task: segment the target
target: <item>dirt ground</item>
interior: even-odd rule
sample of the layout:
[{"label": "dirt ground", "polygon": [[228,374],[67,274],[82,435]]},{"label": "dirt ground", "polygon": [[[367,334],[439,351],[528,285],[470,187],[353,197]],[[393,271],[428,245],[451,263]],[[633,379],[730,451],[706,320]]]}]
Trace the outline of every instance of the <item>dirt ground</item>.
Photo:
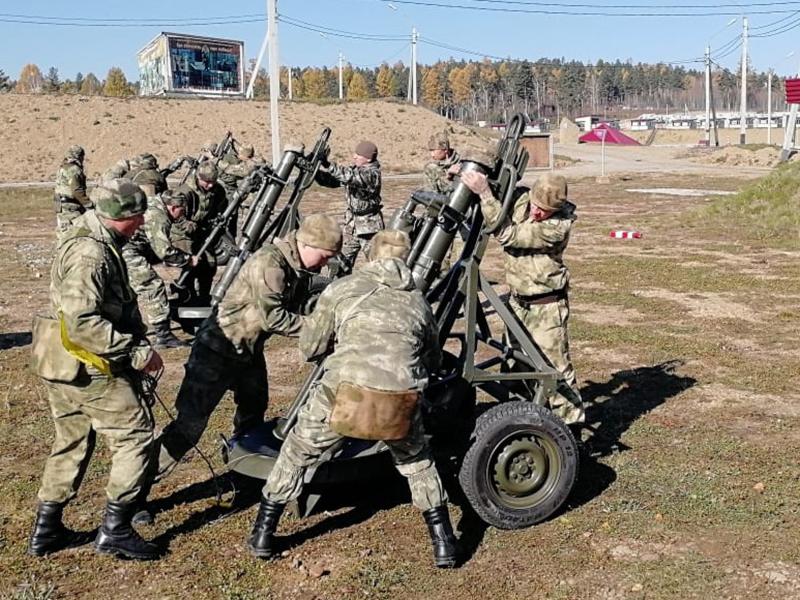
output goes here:
[{"label": "dirt ground", "polygon": [[[121,99],[64,95],[36,95],[0,94],[0,116],[5,150],[14,158],[0,173],[0,183],[52,181],[64,152],[72,143],[85,146],[87,177],[95,178],[121,158],[128,158],[143,152],[152,152],[164,166],[182,154],[196,155],[204,142],[221,140],[229,129],[237,140],[254,145],[258,154],[271,158],[269,103],[252,101],[145,98]],[[449,130],[452,142],[460,148],[482,147],[491,132],[461,126],[421,107],[376,100],[324,105],[302,102],[280,103],[282,145],[298,139],[311,146],[324,126],[332,127],[332,159],[349,160],[356,144],[363,139],[370,139],[378,145],[380,159],[386,170],[397,172],[419,172],[428,160],[427,143],[433,132]]]},{"label": "dirt ground", "polygon": [[[306,519],[286,518],[279,531],[288,549],[281,560],[264,564],[248,556],[244,540],[255,514],[258,485],[226,476],[221,487],[238,489],[232,509],[213,506],[214,489],[206,466],[194,454],[155,493],[160,510],[156,524],[141,531],[169,549],[168,555],[158,563],[140,564],[97,555],[87,546],[38,561],[24,555],[41,470],[53,436],[44,388],[28,370],[31,316],[45,309],[54,235],[50,190],[0,190],[0,436],[7,444],[0,458],[0,596],[11,598],[434,598],[470,599],[535,597],[561,599],[800,598],[800,551],[797,544],[800,432],[800,356],[795,337],[800,328],[800,247],[753,240],[746,229],[730,229],[700,213],[709,198],[633,193],[627,189],[682,188],[734,190],[759,173],[721,167],[694,177],[661,155],[648,160],[650,173],[625,168],[642,164],[622,158],[610,184],[598,185],[581,157],[571,175],[571,193],[580,215],[566,257],[572,272],[572,350],[591,427],[576,487],[563,510],[547,522],[518,532],[488,529],[461,507],[456,489],[452,513],[468,557],[462,569],[443,573],[432,568],[426,532],[401,483],[390,476],[332,492],[325,510]],[[274,339],[267,348],[271,393],[270,416],[283,413],[304,375],[292,341]],[[75,528],[88,531],[98,526],[110,457],[101,443],[77,499],[69,506],[65,519]],[[224,399],[200,445],[222,471],[217,435],[230,433],[232,402]],[[159,390],[168,405],[174,401],[188,349],[165,351],[166,373]],[[339,192],[311,188],[303,209],[338,213],[342,206]],[[384,198],[390,212],[417,186],[412,179],[388,182]],[[483,267],[491,277],[502,279],[501,254],[493,242]],[[611,229],[636,229],[644,234],[640,240],[610,240]],[[159,408],[156,419],[163,425],[168,417]]]}]

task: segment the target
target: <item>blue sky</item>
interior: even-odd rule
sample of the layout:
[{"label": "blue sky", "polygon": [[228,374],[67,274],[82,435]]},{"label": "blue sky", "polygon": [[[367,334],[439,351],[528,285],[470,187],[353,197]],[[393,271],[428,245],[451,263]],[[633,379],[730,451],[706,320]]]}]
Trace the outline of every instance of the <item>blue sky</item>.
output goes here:
[{"label": "blue sky", "polygon": [[[504,9],[610,12],[610,5],[631,5],[629,12],[708,12],[709,17],[623,17],[509,13],[464,10],[395,2],[390,6],[385,0],[279,0],[279,12],[286,17],[329,28],[376,35],[403,36],[415,25],[425,39],[488,54],[518,58],[562,57],[584,61],[631,59],[635,62],[679,61],[701,57],[708,37],[713,37],[711,47],[721,47],[741,33],[741,19],[726,27],[732,16],[723,13],[749,13],[754,33],[777,33],[768,37],[750,38],[751,63],[760,71],[772,67],[781,75],[795,71],[800,60],[800,17],[785,11],[800,11],[800,2],[767,2],[763,0],[676,0],[550,0],[537,3],[531,0],[430,0],[426,3],[455,4]],[[162,30],[243,39],[248,58],[257,55],[265,30],[264,22],[234,23],[197,27],[185,26],[186,19],[265,14],[266,1],[139,0],[135,3],[110,0],[83,0],[77,3],[52,0],[4,0],[0,9],[0,69],[15,78],[25,62],[37,63],[44,73],[51,66],[58,68],[62,78],[73,78],[77,72],[94,72],[102,78],[111,66],[121,66],[130,79],[137,79],[136,52]],[[297,66],[335,64],[339,50],[353,64],[369,66],[401,59],[408,63],[409,50],[407,40],[352,40],[310,31],[282,23],[279,28],[282,63]],[[49,20],[42,17],[106,19],[153,19],[153,25],[130,27],[80,27],[20,23],[25,20]],[[476,58],[427,43],[419,44],[419,62],[426,63],[447,57]],[[719,61],[724,67],[736,68],[740,51],[735,50]],[[596,9],[565,7],[570,4],[596,5]],[[787,31],[780,33],[781,24],[768,26],[782,18]],[[653,8],[670,4],[671,8]]]}]

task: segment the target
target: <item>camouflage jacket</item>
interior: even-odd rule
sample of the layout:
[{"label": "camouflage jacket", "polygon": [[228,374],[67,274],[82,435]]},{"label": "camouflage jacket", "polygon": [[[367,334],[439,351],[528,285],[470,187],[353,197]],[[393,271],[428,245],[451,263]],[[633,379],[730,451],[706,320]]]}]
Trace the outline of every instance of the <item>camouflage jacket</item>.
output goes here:
[{"label": "camouflage jacket", "polygon": [[340,166],[332,162],[326,171],[319,170],[317,181],[322,185],[329,187],[346,186],[346,201],[347,205],[342,225],[345,234],[354,235],[367,235],[376,233],[384,228],[382,213],[381,184],[381,173],[380,164],[377,160],[360,167],[354,166]]},{"label": "camouflage jacket", "polygon": [[68,201],[76,202],[87,208],[91,208],[93,205],[86,193],[86,179],[82,165],[73,161],[65,161],[60,167],[56,175],[54,192],[56,199],[65,199]]},{"label": "camouflage jacket", "polygon": [[443,160],[439,161],[432,161],[425,166],[423,173],[423,183],[425,191],[432,191],[441,194],[448,194],[452,192],[455,186],[455,182],[453,177],[448,177],[448,169],[452,166],[459,163],[461,159],[457,152],[453,151],[450,156]]},{"label": "camouflage jacket", "polygon": [[233,155],[226,155],[217,165],[219,172],[219,179],[227,188],[235,190],[241,180],[247,177],[260,166],[263,166],[263,162],[255,158],[241,159]]},{"label": "camouflage jacket", "polygon": [[171,239],[171,231],[174,222],[169,213],[166,206],[160,196],[148,197],[148,206],[145,215],[145,225],[137,231],[125,247],[124,253],[135,252],[147,256],[152,252],[158,260],[174,267],[181,267],[188,263],[190,255],[175,247]]},{"label": "camouflage jacket", "polygon": [[198,339],[211,348],[225,354],[233,353],[243,358],[248,358],[261,350],[261,346],[273,333],[296,338],[305,318],[299,314],[304,301],[310,274],[302,268],[295,238],[292,232],[284,240],[278,239],[272,244],[266,244],[247,260],[218,307],[215,317],[206,320],[198,333]]},{"label": "camouflage jacket", "polygon": [[309,360],[320,358],[333,349],[324,364],[326,380],[336,382],[345,381],[358,385],[390,391],[401,391],[425,388],[430,373],[438,367],[441,357],[436,326],[432,311],[424,296],[415,286],[411,272],[400,259],[388,258],[367,263],[355,273],[335,281],[325,289],[300,335],[300,351]]},{"label": "camouflage jacket", "polygon": [[[570,276],[569,271],[563,261],[563,253],[568,243],[571,229],[576,217],[574,204],[567,202],[563,208],[544,221],[536,222],[529,220],[529,189],[521,187],[512,213],[496,234],[498,240],[503,247],[507,282],[513,293],[529,296],[548,293],[568,288]],[[481,196],[481,208],[487,224],[491,225],[500,217],[501,203],[488,193]]]},{"label": "camouflage jacket", "polygon": [[139,186],[149,198],[160,194],[166,190],[168,186],[165,178],[158,169],[153,166],[148,165],[147,167],[136,170],[131,170],[126,176]]},{"label": "camouflage jacket", "polygon": [[202,189],[199,185],[196,176],[190,178],[186,183],[197,196],[197,206],[195,206],[190,216],[190,220],[197,224],[197,235],[193,234],[192,238],[200,237],[208,231],[211,227],[210,222],[219,215],[224,212],[227,206],[227,200],[224,188],[218,182],[207,191]]},{"label": "camouflage jacket", "polygon": [[[126,266],[121,257],[123,238],[106,228],[93,211],[89,211],[75,221],[73,228],[58,247],[52,268],[50,292],[52,309],[55,316],[63,319],[68,339],[74,344],[109,361],[113,369],[119,370],[130,366],[138,370],[146,365],[151,355],[151,347],[145,336],[146,330],[137,304],[136,295],[130,287]],[[86,367],[90,373],[96,374],[93,368]]]}]

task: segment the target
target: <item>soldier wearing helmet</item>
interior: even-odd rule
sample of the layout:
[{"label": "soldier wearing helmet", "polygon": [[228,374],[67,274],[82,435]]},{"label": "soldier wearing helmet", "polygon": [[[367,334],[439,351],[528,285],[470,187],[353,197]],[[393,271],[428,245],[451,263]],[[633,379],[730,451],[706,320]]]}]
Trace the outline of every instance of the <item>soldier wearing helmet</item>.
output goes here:
[{"label": "soldier wearing helmet", "polygon": [[[574,204],[568,201],[568,186],[564,176],[548,173],[541,176],[530,190],[522,186],[517,189],[517,198],[511,213],[497,231],[496,236],[504,250],[506,276],[511,292],[509,302],[510,306],[553,367],[561,373],[562,378],[556,391],[548,400],[551,410],[568,424],[584,423],[585,418],[581,395],[578,389],[575,371],[570,357],[568,328],[569,310],[568,291],[571,274],[562,259],[576,217]],[[461,180],[475,193],[480,195],[481,209],[488,226],[492,226],[499,219],[502,209],[500,202],[495,199],[484,175],[473,171],[461,175]]]},{"label": "soldier wearing helmet", "polygon": [[425,167],[423,173],[423,182],[425,190],[448,195],[454,189],[454,172],[453,167],[460,162],[460,156],[451,146],[448,134],[444,132],[440,132],[431,136],[428,143],[428,149],[432,160]]},{"label": "soldier wearing helmet", "polygon": [[86,179],[84,171],[84,161],[85,151],[80,145],[73,145],[67,150],[56,175],[54,193],[55,206],[57,221],[57,236],[60,240],[69,230],[73,222],[88,209],[93,206],[86,192]]}]

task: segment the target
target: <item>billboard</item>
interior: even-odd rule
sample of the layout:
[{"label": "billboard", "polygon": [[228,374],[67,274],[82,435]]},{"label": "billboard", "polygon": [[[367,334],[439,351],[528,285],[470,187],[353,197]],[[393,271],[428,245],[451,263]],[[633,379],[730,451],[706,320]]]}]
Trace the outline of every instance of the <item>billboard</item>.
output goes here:
[{"label": "billboard", "polygon": [[138,53],[141,95],[177,94],[189,94],[205,96],[231,96],[242,95],[244,91],[244,56],[243,43],[238,41],[168,33],[162,33]]}]

